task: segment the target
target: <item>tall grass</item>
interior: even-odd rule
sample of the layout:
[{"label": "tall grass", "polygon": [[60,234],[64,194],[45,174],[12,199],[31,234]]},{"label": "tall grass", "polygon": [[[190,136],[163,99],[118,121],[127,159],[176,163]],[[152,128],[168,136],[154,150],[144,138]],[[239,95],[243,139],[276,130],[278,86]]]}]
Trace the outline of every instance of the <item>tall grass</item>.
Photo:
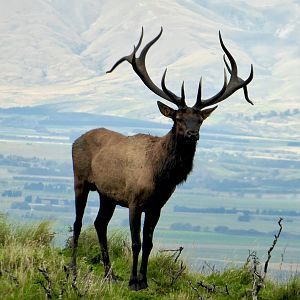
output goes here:
[{"label": "tall grass", "polygon": [[[117,283],[112,283],[103,279],[103,270],[99,246],[94,228],[88,227],[82,233],[79,241],[78,258],[78,274],[75,282],[69,268],[71,239],[67,239],[65,249],[54,248],[52,241],[55,235],[51,229],[51,223],[45,221],[37,224],[23,225],[11,225],[5,216],[0,215],[0,299],[138,299],[251,299],[252,278],[247,264],[241,268],[229,268],[223,272],[213,271],[209,274],[201,274],[191,272],[179,255],[179,251],[154,253],[151,257],[149,263],[148,277],[149,289],[137,292],[129,291],[127,287],[130,273],[131,257],[130,242],[124,233],[119,231],[111,233],[109,237],[109,243],[111,258],[114,270],[119,279]],[[259,295],[259,299],[300,299],[300,279],[296,275],[286,283],[266,282]]]}]

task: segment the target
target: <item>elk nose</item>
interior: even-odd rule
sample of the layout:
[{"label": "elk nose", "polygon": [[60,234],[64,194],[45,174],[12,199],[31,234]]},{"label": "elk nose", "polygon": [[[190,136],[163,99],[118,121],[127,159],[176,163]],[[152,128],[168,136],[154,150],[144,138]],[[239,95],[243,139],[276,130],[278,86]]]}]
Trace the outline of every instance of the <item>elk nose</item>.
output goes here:
[{"label": "elk nose", "polygon": [[187,130],[186,133],[186,137],[189,139],[199,140],[199,132],[195,130]]}]

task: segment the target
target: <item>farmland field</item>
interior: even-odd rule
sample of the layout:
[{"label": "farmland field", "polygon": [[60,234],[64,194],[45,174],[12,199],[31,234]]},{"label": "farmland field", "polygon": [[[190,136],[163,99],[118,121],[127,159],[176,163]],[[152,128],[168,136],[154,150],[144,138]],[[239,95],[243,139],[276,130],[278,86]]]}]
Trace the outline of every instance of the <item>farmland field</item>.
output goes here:
[{"label": "farmland field", "polygon": [[[263,262],[277,230],[279,217],[283,218],[283,228],[282,235],[272,254],[271,268],[284,270],[288,273],[297,271],[300,260],[300,168],[299,147],[288,140],[283,140],[216,133],[204,130],[196,155],[193,173],[184,184],[179,186],[164,208],[155,233],[155,248],[160,249],[176,249],[183,245],[185,257],[195,270],[207,265],[222,268],[232,264],[244,263],[250,251],[256,251]],[[3,123],[0,132],[0,211],[8,214],[14,222],[26,222],[47,219],[52,220],[56,233],[56,244],[61,245],[70,234],[68,230],[74,220],[74,203],[71,152],[71,141],[81,133],[96,126],[92,124],[78,127],[57,122],[49,122],[41,128],[36,122],[44,120],[44,116],[35,117],[34,121],[27,116],[27,121],[31,120],[35,126],[5,125],[10,116],[0,114],[0,119]],[[144,132],[159,134],[166,132],[166,127],[151,123],[152,128],[148,130],[149,124],[109,127],[125,133]],[[120,229],[128,235],[128,209],[117,208],[110,224],[110,230]],[[99,200],[96,193],[91,193],[83,222],[87,225],[92,223],[97,213]]]}]

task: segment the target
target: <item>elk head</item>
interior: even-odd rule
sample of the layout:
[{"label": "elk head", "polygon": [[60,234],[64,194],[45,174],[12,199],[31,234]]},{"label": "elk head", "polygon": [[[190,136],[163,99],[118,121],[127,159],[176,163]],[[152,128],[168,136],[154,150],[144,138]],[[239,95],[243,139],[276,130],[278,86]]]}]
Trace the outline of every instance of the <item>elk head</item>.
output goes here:
[{"label": "elk head", "polygon": [[[179,139],[183,139],[187,142],[196,142],[199,138],[199,131],[203,121],[217,108],[217,106],[209,107],[226,99],[236,91],[241,88],[243,88],[246,101],[254,105],[248,96],[247,85],[250,83],[253,77],[253,67],[251,64],[251,69],[249,77],[245,80],[238,77],[237,65],[235,60],[224,44],[220,32],[219,33],[219,38],[222,49],[225,53],[223,57],[226,67],[230,75],[229,81],[228,82],[225,67],[224,70],[224,83],[222,89],[215,95],[208,99],[202,99],[201,92],[202,82],[202,78],[200,79],[199,84],[196,102],[192,107],[187,106],[185,100],[184,81],[182,84],[180,97],[178,96],[171,91],[166,87],[165,80],[167,69],[164,71],[161,82],[161,88],[158,87],[150,78],[146,69],[145,62],[146,55],[151,46],[159,39],[163,30],[161,27],[160,33],[142,49],[139,57],[136,57],[136,53],[142,43],[143,35],[143,27],[142,29],[141,37],[136,47],[135,45],[132,53],[119,59],[107,73],[111,72],[120,64],[125,61],[129,62],[136,73],[150,90],[162,98],[176,105],[178,108],[177,110],[170,107],[159,101],[157,102],[160,112],[165,116],[172,119],[174,123],[173,131]],[[226,60],[226,55],[230,64],[230,66]]]}]

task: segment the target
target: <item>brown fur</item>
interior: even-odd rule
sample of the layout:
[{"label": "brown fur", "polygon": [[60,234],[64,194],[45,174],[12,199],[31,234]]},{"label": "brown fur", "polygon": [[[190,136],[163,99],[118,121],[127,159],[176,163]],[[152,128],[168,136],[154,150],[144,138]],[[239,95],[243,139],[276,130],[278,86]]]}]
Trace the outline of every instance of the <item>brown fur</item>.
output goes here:
[{"label": "brown fur", "polygon": [[[93,185],[103,196],[116,200],[117,204],[127,207],[132,206],[142,207],[143,212],[152,199],[162,194],[167,195],[171,195],[177,184],[186,179],[188,174],[191,170],[195,149],[195,143],[189,147],[184,148],[179,142],[176,146],[172,132],[163,137],[155,137],[150,135],[138,134],[134,136],[127,137],[115,132],[102,128],[92,130],[86,133],[74,142],[72,151],[74,166],[74,175],[81,184],[88,184],[92,189]],[[160,202],[164,202],[168,199],[164,199]]]},{"label": "brown fur", "polygon": [[[116,204],[129,208],[129,217],[132,242],[133,260],[131,275],[129,285],[130,289],[137,290],[147,288],[147,269],[148,259],[152,246],[153,233],[159,218],[161,209],[174,191],[177,185],[186,180],[188,175],[191,171],[201,124],[215,108],[208,109],[201,111],[191,108],[175,110],[159,102],[159,106],[161,113],[172,119],[174,124],[170,132],[162,137],[158,137],[142,134],[127,137],[119,133],[103,128],[92,130],[84,134],[75,141],[72,148],[76,212],[76,219],[74,225],[72,267],[76,275],[76,255],[79,237],[82,225],[82,219],[89,191],[97,190],[100,197],[100,208],[95,223],[101,249],[105,271],[105,276],[115,280],[110,263],[107,246],[107,226],[113,214]],[[143,233],[143,246],[140,239],[141,213],[145,212],[145,217]],[[143,249],[142,259],[139,276],[137,276],[137,264],[141,245]]]},{"label": "brown fur", "polygon": [[[112,72],[120,64],[125,61],[129,62],[137,74],[149,89],[161,97],[178,106],[177,111],[159,101],[157,102],[160,112],[165,116],[172,119],[174,124],[170,132],[162,137],[157,137],[141,134],[129,137],[120,134],[103,128],[91,130],[83,135],[74,142],[72,151],[73,157],[76,217],[74,224],[72,266],[75,275],[76,273],[76,256],[83,215],[89,191],[97,190],[100,196],[100,208],[94,224],[98,235],[106,277],[116,279],[111,269],[107,245],[107,226],[113,214],[116,204],[121,205],[129,208],[129,218],[132,246],[132,255],[133,259],[129,287],[132,291],[147,288],[147,272],[148,258],[152,248],[153,233],[160,216],[161,209],[174,191],[177,185],[186,180],[192,169],[197,140],[199,139],[199,131],[203,121],[209,116],[216,107],[206,108],[224,100],[242,87],[247,102],[252,103],[248,96],[247,86],[253,78],[253,66],[249,76],[245,81],[238,77],[236,62],[225,46],[219,33],[221,46],[230,62],[230,67],[224,58],[230,77],[228,84],[225,71],[223,88],[214,96],[205,100],[201,98],[201,81],[200,79],[196,102],[193,107],[187,107],[185,100],[184,84],[181,87],[181,98],[167,89],[165,83],[166,71],[164,72],[161,83],[162,89],[155,85],[148,75],[145,64],[146,55],[150,47],[158,40],[162,33],[162,27],[159,35],[147,44],[141,52],[139,57],[136,57],[136,52],[142,43],[143,31],[137,45],[134,49],[133,53],[118,60],[108,73]],[[140,238],[141,220],[141,212],[145,213],[143,232],[143,245]],[[142,257],[139,275],[137,272],[138,258],[142,247]]]}]

